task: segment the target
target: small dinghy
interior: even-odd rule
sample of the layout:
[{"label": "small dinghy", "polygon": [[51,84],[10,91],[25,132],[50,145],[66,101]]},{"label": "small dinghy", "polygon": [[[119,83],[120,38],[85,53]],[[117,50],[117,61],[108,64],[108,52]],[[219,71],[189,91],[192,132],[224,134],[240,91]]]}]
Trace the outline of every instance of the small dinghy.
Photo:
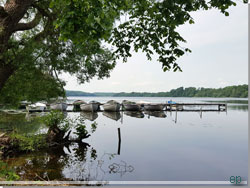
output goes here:
[{"label": "small dinghy", "polygon": [[155,104],[149,103],[151,104],[145,104],[144,106],[144,110],[147,111],[162,111],[164,109],[165,105],[161,104]]},{"label": "small dinghy", "polygon": [[104,111],[114,112],[118,112],[120,110],[120,106],[121,106],[119,102],[118,104],[118,102],[114,100],[111,100],[109,101],[104,104],[103,103],[103,107]]},{"label": "small dinghy", "polygon": [[55,110],[67,111],[66,110],[68,106],[67,103],[63,102],[57,102],[50,104],[50,109]]},{"label": "small dinghy", "polygon": [[87,103],[81,100],[77,100],[73,102],[73,111],[80,111],[81,110],[80,106],[81,104],[85,104]]},{"label": "small dinghy", "polygon": [[100,103],[96,101],[90,101],[89,103],[81,104],[80,107],[82,111],[93,112],[97,112],[95,111],[99,110],[100,106]]},{"label": "small dinghy", "polygon": [[46,110],[46,104],[38,102],[37,103],[28,105],[26,106],[26,110],[29,112],[41,112],[45,110]]},{"label": "small dinghy", "polygon": [[123,106],[125,111],[140,111],[140,105],[135,103],[135,102],[130,101],[126,100],[123,100],[122,105]]}]

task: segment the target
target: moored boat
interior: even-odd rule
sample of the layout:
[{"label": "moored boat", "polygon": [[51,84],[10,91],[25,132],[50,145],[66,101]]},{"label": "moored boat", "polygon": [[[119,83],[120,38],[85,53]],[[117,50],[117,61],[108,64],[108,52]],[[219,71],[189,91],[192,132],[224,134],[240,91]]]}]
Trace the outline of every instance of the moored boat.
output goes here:
[{"label": "moored boat", "polygon": [[31,102],[27,101],[21,101],[19,106],[18,109],[28,109],[26,107],[27,105],[31,105]]},{"label": "moored boat", "polygon": [[81,100],[77,100],[73,102],[73,109],[74,111],[78,111],[81,110],[80,107],[81,104],[86,104],[86,102]]},{"label": "moored boat", "polygon": [[145,104],[144,106],[144,110],[149,111],[162,111],[164,109],[165,105],[161,104],[155,104],[149,103],[151,104]]},{"label": "moored boat", "polygon": [[135,103],[135,102],[124,100],[123,99],[122,106],[123,106],[125,111],[140,111],[140,105]]},{"label": "moored boat", "polygon": [[50,109],[55,110],[67,111],[66,110],[68,106],[67,103],[63,102],[57,102],[50,104]]},{"label": "moored boat", "polygon": [[85,104],[81,104],[80,107],[82,111],[93,112],[95,112],[99,109],[100,103],[95,101],[90,101],[90,102]]},{"label": "moored boat", "polygon": [[103,103],[103,107],[104,111],[116,112],[120,110],[120,105],[121,107],[120,103],[116,102],[118,101],[111,100],[109,101],[104,104]]},{"label": "moored boat", "polygon": [[46,108],[46,104],[38,102],[37,103],[28,105],[27,104],[26,109],[28,112],[37,111],[44,111]]}]

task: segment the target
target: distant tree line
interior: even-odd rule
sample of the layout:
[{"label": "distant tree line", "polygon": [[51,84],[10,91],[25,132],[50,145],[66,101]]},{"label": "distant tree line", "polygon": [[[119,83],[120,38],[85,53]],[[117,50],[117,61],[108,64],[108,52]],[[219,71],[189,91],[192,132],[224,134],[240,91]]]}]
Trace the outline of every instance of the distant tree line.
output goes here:
[{"label": "distant tree line", "polygon": [[89,93],[78,91],[68,91],[66,92],[67,96],[97,96],[95,97],[102,96],[123,97],[230,97],[243,98],[247,98],[248,96],[248,85],[244,84],[246,85],[230,86],[226,87],[217,89],[209,88],[205,88],[201,87],[201,88],[190,87],[186,88],[182,87],[175,89],[170,90],[172,91],[166,92],[159,92],[155,93],[145,92],[132,92],[128,93],[124,92],[116,93],[104,93],[106,92],[100,93]]}]

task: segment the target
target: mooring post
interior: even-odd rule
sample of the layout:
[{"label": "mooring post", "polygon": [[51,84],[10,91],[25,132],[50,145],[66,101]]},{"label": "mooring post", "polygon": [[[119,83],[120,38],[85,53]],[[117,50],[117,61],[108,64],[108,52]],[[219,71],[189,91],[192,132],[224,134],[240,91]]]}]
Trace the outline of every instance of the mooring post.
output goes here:
[{"label": "mooring post", "polygon": [[175,119],[175,123],[177,123],[177,107],[176,109],[176,114]]},{"label": "mooring post", "polygon": [[120,128],[118,128],[118,155],[120,155],[121,141],[121,137]]}]

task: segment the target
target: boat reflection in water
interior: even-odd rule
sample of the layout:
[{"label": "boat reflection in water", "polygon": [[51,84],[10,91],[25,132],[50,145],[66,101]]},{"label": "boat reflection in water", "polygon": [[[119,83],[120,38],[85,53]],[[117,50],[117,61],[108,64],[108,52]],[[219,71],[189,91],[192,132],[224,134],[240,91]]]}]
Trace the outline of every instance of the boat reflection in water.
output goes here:
[{"label": "boat reflection in water", "polygon": [[148,115],[148,119],[151,115],[152,116],[160,118],[165,118],[168,116],[162,111],[145,111],[144,113]]},{"label": "boat reflection in water", "polygon": [[118,121],[121,117],[121,113],[119,112],[110,112],[104,111],[103,114],[105,116],[116,121]]},{"label": "boat reflection in water", "polygon": [[124,113],[125,115],[137,118],[144,118],[144,114],[140,111],[125,111]]},{"label": "boat reflection in water", "polygon": [[88,120],[93,121],[96,119],[97,119],[98,115],[97,112],[80,112],[80,114],[83,118]]}]

